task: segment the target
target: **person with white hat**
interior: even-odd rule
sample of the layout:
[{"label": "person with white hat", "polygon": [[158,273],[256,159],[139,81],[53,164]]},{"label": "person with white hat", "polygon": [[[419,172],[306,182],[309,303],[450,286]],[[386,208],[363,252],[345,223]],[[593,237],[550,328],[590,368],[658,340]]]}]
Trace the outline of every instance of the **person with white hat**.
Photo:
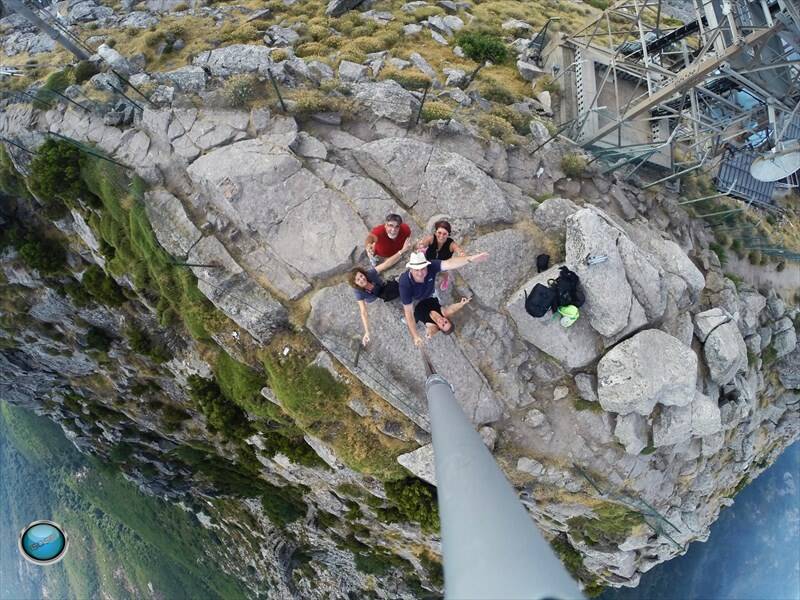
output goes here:
[{"label": "person with white hat", "polygon": [[483,262],[488,259],[489,254],[485,252],[473,255],[461,257],[454,257],[447,260],[438,260],[428,261],[422,252],[413,252],[406,266],[408,270],[399,277],[399,290],[407,326],[415,345],[420,346],[424,341],[417,330],[413,304],[434,296],[436,275],[440,272],[452,271],[474,262]]}]

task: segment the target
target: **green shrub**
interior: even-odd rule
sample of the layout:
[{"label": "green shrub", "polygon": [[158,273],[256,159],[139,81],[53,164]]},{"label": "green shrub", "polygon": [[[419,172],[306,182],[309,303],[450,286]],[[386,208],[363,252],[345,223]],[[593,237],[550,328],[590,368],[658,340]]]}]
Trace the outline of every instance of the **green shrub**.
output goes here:
[{"label": "green shrub", "polygon": [[262,508],[272,521],[281,528],[305,516],[307,509],[307,504],[303,502],[301,494],[294,488],[287,486],[282,488],[275,486],[270,486],[272,489],[261,497]]},{"label": "green shrub", "polygon": [[154,342],[144,331],[134,326],[130,326],[126,329],[125,333],[132,349],[139,354],[147,356],[158,363],[162,363],[171,359],[172,357],[167,348]]},{"label": "green shrub", "polygon": [[122,290],[111,277],[107,276],[103,269],[96,265],[92,265],[83,273],[82,282],[86,289],[96,301],[107,306],[116,307],[121,305],[127,300]]},{"label": "green shrub", "polygon": [[640,453],[640,455],[649,455],[654,453],[657,449],[656,447],[652,446],[646,446]]},{"label": "green shrub", "polygon": [[76,66],[73,72],[74,79],[76,84],[80,84],[88,80],[99,72],[99,71],[95,63],[87,60],[81,60]]},{"label": "green shrub", "polygon": [[16,170],[11,160],[4,147],[0,144],[0,194],[5,194],[12,198],[23,198],[30,197],[24,179]]},{"label": "green shrub", "polygon": [[518,135],[527,135],[530,131],[530,118],[507,106],[496,106],[491,109],[491,114],[502,118],[511,124]]},{"label": "green shrub", "polygon": [[578,154],[571,153],[563,156],[561,160],[561,169],[568,178],[578,178],[582,176],[586,167],[586,161],[584,157]]},{"label": "green shrub", "polygon": [[733,240],[731,236],[724,232],[717,232],[715,235],[715,239],[718,244],[725,248],[729,248]]},{"label": "green shrub", "polygon": [[717,256],[721,265],[723,266],[727,264],[728,257],[725,248],[721,245],[717,243],[710,243],[709,247]]},{"label": "green shrub", "polygon": [[506,105],[514,103],[516,100],[514,93],[495,80],[488,80],[480,84],[478,89],[481,95],[488,100]]},{"label": "green shrub", "polygon": [[507,121],[501,117],[490,114],[481,114],[478,119],[478,123],[481,129],[486,135],[498,138],[509,143],[513,143],[515,131],[512,125]]},{"label": "green shrub", "polygon": [[458,35],[456,39],[457,44],[463,49],[465,56],[480,64],[491,62],[495,64],[500,64],[506,61],[509,55],[508,49],[502,40],[498,37],[489,33],[474,31],[468,31]]},{"label": "green shrub", "polygon": [[[323,43],[317,42],[307,42],[297,47],[295,52],[297,56],[301,57],[320,56],[324,56],[330,53],[331,49]],[[274,58],[274,52],[273,50],[273,60]]]},{"label": "green shrub", "polygon": [[332,112],[349,113],[352,107],[349,101],[343,98],[326,94],[318,90],[301,90],[294,94],[293,99],[295,103],[295,110],[298,114],[305,115],[320,112]]},{"label": "green shrub", "polygon": [[67,212],[63,202],[73,203],[88,193],[81,177],[81,166],[82,156],[79,148],[60,140],[48,139],[38,150],[30,165],[31,174],[28,178],[28,183],[31,190],[45,205],[49,210],[49,216],[56,218],[62,216]]},{"label": "green shrub", "polygon": [[573,537],[579,538],[589,545],[599,547],[616,547],[626,539],[634,528],[644,522],[644,518],[640,513],[632,511],[624,506],[607,502],[593,509],[595,516],[584,516],[574,517],[568,520],[570,531]]},{"label": "green shrub", "polygon": [[762,259],[762,255],[760,251],[756,250],[751,250],[748,255],[749,262],[753,265],[759,265]]},{"label": "green shrub", "polygon": [[553,78],[552,76],[545,74],[536,80],[535,85],[535,89],[538,91],[546,91],[553,95],[559,95],[561,90],[558,84]]},{"label": "green shrub", "polygon": [[167,404],[162,407],[161,414],[163,423],[167,432],[171,433],[177,430],[183,422],[191,418],[190,414],[183,410],[171,404]]},{"label": "green shrub", "polygon": [[588,4],[593,7],[603,11],[607,9],[609,5],[607,0],[583,0]]},{"label": "green shrub", "polygon": [[428,87],[431,83],[431,78],[415,68],[411,68],[400,70],[391,66],[387,66],[379,73],[379,80],[385,80],[390,79],[395,81],[407,90],[420,90]]},{"label": "green shrub", "polygon": [[19,255],[23,262],[30,268],[35,269],[44,274],[52,274],[62,271],[66,263],[66,253],[61,244],[54,240],[47,238],[35,238],[28,234],[27,240],[19,247]]},{"label": "green shrub", "polygon": [[439,101],[428,101],[423,106],[421,112],[421,118],[425,121],[442,120],[451,118],[453,113],[453,108],[447,103]]},{"label": "green shrub", "polygon": [[423,531],[432,532],[438,531],[440,527],[439,514],[435,488],[418,478],[408,478],[398,481],[386,482],[384,486],[388,499],[392,501],[407,519],[419,523]]},{"label": "green shrub", "polygon": [[37,91],[32,105],[39,110],[45,110],[54,106],[59,98],[54,92],[63,93],[66,88],[73,83],[74,79],[71,67],[63,70],[55,72],[48,76],[43,86]]},{"label": "green shrub", "polygon": [[428,578],[433,585],[440,589],[444,587],[444,581],[443,568],[441,562],[433,558],[426,552],[419,556],[420,562],[423,567],[428,574]]},{"label": "green shrub", "polygon": [[770,345],[762,351],[762,357],[763,365],[767,366],[773,364],[777,359],[777,352],[774,347]]},{"label": "green shrub", "polygon": [[108,351],[112,343],[113,339],[104,329],[95,326],[91,326],[86,335],[86,343],[90,348],[104,352]]},{"label": "green shrub", "polygon": [[89,306],[94,300],[91,294],[86,289],[83,284],[71,279],[67,283],[63,284],[62,289],[65,294],[70,297],[70,298],[77,307],[83,308]]},{"label": "green shrub", "polygon": [[222,393],[226,399],[245,410],[264,416],[271,416],[271,413],[263,414],[263,407],[268,401],[261,396],[260,391],[266,382],[264,376],[260,374],[250,367],[232,358],[222,350],[218,355],[214,370],[217,382]]},{"label": "green shrub", "polygon": [[230,77],[224,84],[223,93],[228,105],[234,108],[240,108],[245,106],[257,98],[259,90],[259,83],[257,79],[254,75],[241,74]]},{"label": "green shrub", "polygon": [[196,375],[192,375],[188,377],[189,395],[204,415],[207,421],[209,430],[213,433],[220,433],[229,439],[235,440],[247,437],[252,433],[252,429],[244,411],[238,406],[224,397],[217,382],[212,379],[205,379]]}]

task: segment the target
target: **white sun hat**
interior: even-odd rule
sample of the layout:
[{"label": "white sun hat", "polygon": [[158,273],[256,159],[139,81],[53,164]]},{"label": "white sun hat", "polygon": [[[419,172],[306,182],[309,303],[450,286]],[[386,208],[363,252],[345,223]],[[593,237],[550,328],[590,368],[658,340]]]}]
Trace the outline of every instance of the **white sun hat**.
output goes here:
[{"label": "white sun hat", "polygon": [[413,270],[417,270],[422,269],[426,267],[431,264],[425,257],[424,253],[420,252],[413,252],[411,255],[408,263],[406,263],[406,267]]}]

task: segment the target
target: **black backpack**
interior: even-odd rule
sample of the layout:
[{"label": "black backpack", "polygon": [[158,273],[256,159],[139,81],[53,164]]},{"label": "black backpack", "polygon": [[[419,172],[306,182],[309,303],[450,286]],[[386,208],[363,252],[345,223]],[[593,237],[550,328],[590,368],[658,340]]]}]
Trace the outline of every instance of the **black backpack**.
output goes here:
[{"label": "black backpack", "polygon": [[551,288],[555,293],[554,304],[550,306],[555,313],[559,306],[573,305],[579,307],[583,305],[585,301],[585,296],[582,290],[579,289],[580,280],[577,274],[563,265],[559,270],[559,274],[557,278],[548,282]]},{"label": "black backpack", "polygon": [[529,294],[525,291],[525,308],[527,313],[534,317],[541,317],[545,315],[547,311],[551,309],[553,304],[557,299],[557,294],[555,289],[544,285],[538,282]]},{"label": "black backpack", "polygon": [[540,273],[548,269],[550,256],[547,254],[541,254],[536,257],[537,271]]}]

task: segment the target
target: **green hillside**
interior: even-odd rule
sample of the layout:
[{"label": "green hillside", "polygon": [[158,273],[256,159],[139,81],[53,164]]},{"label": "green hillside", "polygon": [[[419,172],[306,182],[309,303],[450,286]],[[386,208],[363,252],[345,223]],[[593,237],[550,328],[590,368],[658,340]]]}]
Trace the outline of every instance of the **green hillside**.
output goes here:
[{"label": "green hillside", "polygon": [[246,594],[236,580],[220,571],[205,551],[221,543],[189,514],[164,502],[142,494],[119,473],[79,453],[66,439],[57,425],[28,411],[2,403],[0,407],[0,501],[5,509],[0,517],[3,544],[0,550],[0,571],[16,574],[21,560],[16,549],[16,535],[25,524],[39,518],[51,519],[61,524],[70,536],[70,549],[64,560],[53,567],[26,569],[21,577],[5,578],[0,588],[0,600],[40,598],[45,588],[49,597],[82,599],[108,597],[119,599],[153,596],[150,587],[165,598],[241,598]]}]

